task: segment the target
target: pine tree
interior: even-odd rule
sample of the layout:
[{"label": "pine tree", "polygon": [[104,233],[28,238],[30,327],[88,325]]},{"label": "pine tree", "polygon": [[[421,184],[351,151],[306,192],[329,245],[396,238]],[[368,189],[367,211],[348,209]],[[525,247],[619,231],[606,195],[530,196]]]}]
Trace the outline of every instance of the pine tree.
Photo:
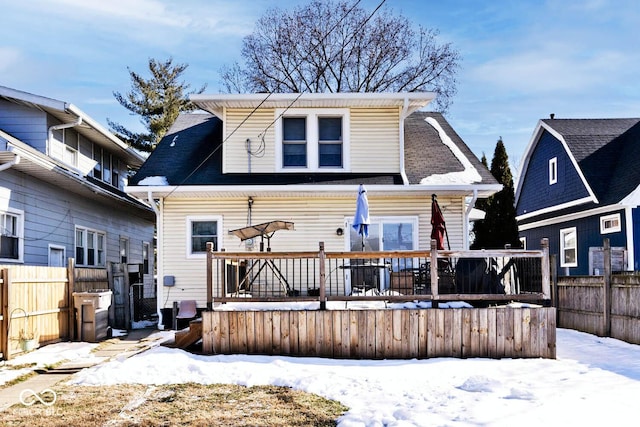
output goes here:
[{"label": "pine tree", "polygon": [[496,145],[490,171],[496,180],[503,185],[503,189],[486,200],[486,215],[484,220],[478,221],[479,224],[474,224],[475,240],[472,249],[503,249],[508,243],[513,248],[520,247],[519,235],[516,218],[514,184],[508,161],[508,155],[501,137]]},{"label": "pine tree", "polygon": [[206,85],[194,92],[186,92],[190,85],[177,81],[189,65],[183,64],[173,64],[173,58],[169,59],[163,62],[153,59],[149,59],[149,69],[152,78],[147,79],[128,68],[132,84],[131,90],[125,95],[114,91],[114,96],[119,103],[133,113],[141,117],[141,123],[146,127],[147,133],[137,133],[129,130],[124,126],[107,119],[108,124],[113,132],[132,147],[144,152],[151,152],[177,118],[180,112],[191,111],[197,107],[188,100],[189,93],[201,93],[205,90]]}]

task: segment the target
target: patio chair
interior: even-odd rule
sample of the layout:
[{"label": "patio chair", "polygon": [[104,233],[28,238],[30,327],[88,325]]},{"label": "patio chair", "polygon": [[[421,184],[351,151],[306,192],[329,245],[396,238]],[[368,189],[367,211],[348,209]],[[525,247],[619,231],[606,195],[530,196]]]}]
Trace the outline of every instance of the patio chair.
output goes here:
[{"label": "patio chair", "polygon": [[178,314],[176,316],[177,326],[176,326],[178,330],[184,328],[188,325],[190,321],[195,319],[197,316],[197,309],[195,300],[183,300],[179,302]]}]

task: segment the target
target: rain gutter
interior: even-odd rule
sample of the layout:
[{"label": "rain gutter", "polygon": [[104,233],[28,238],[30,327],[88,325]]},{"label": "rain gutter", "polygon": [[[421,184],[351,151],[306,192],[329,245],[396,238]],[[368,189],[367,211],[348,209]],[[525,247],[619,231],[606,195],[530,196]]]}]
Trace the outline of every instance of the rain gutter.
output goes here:
[{"label": "rain gutter", "polygon": [[46,145],[47,156],[51,156],[51,152],[50,147],[53,136],[53,131],[79,126],[83,121],[82,117],[78,117],[76,121],[73,122],[56,125],[49,127]]},{"label": "rain gutter", "polygon": [[469,203],[465,211],[464,219],[463,223],[464,233],[463,232],[464,238],[464,246],[465,250],[469,250],[469,220],[470,214],[478,198],[478,193],[477,189],[474,189],[472,198]]},{"label": "rain gutter", "polygon": [[8,169],[20,163],[21,158],[19,154],[15,153],[14,154],[15,158],[11,161],[0,165],[0,171],[3,171]]},{"label": "rain gutter", "polygon": [[405,138],[404,125],[406,117],[408,117],[409,103],[408,97],[404,97],[404,104],[400,115],[399,128],[399,132],[400,172],[401,178],[402,176],[403,185],[409,185],[409,181],[406,174],[405,165],[405,155],[404,151],[405,147]]}]

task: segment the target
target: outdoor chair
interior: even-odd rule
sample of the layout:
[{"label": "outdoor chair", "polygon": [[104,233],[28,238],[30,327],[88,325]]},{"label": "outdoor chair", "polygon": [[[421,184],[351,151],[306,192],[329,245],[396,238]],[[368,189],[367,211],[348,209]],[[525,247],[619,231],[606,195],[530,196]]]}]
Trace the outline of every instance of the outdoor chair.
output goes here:
[{"label": "outdoor chair", "polygon": [[181,300],[179,304],[178,312],[176,316],[177,329],[179,330],[184,328],[188,325],[190,321],[195,319],[197,316],[197,309],[195,300]]}]

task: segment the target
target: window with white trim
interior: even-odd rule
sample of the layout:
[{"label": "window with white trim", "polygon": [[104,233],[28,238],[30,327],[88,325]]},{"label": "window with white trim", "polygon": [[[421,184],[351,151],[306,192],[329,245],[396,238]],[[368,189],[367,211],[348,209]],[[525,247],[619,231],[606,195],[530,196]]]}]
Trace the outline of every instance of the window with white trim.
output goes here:
[{"label": "window with white trim", "polygon": [[75,262],[77,266],[98,267],[105,267],[105,251],[106,235],[104,232],[76,226],[75,231]]},{"label": "window with white trim", "polygon": [[526,237],[519,237],[519,240],[521,245],[521,249],[526,250],[527,248],[527,242]]},{"label": "window with white trim", "polygon": [[206,255],[206,246],[207,242],[212,242],[214,251],[218,250],[219,244],[218,240],[221,233],[221,226],[222,222],[220,217],[187,217],[187,234],[188,238],[187,249],[187,257],[200,257]]},{"label": "window with white trim", "polygon": [[549,166],[548,170],[549,178],[549,184],[551,185],[557,183],[558,178],[557,173],[557,157],[556,157],[549,159]]},{"label": "window with white trim", "polygon": [[129,255],[129,242],[128,238],[124,237],[120,237],[119,242],[119,246],[120,262],[124,264],[128,263]]},{"label": "window with white trim", "polygon": [[348,109],[291,109],[275,111],[278,118],[276,126],[276,167],[277,171],[297,172],[302,171],[343,172],[349,170],[349,123],[350,117]]},{"label": "window with white trim", "polygon": [[563,267],[577,267],[577,230],[575,227],[560,230],[560,251],[561,255],[560,266]]},{"label": "window with white trim", "polygon": [[10,210],[5,212],[0,212],[0,260],[13,261],[22,261],[22,238],[24,225],[23,216],[23,212]]},{"label": "window with white trim", "polygon": [[621,218],[619,213],[610,215],[600,217],[600,230],[601,234],[605,234],[609,233],[620,232],[621,230]]},{"label": "window with white trim", "polygon": [[143,264],[143,274],[149,274],[150,272],[150,258],[149,260],[150,252],[150,243],[146,242],[143,242],[142,252]]}]

